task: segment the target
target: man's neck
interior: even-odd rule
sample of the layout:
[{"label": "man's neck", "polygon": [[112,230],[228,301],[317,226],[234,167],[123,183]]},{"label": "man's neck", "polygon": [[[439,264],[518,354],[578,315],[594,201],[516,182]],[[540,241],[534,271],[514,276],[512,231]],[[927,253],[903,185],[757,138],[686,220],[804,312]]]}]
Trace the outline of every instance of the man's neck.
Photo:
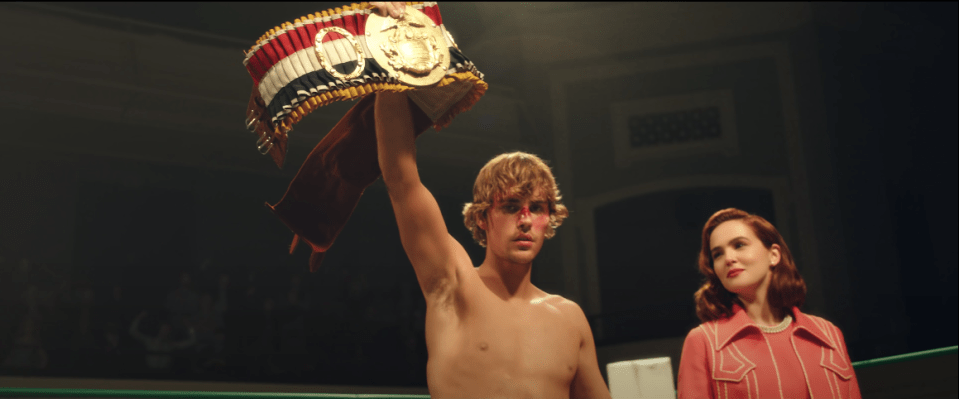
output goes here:
[{"label": "man's neck", "polygon": [[498,259],[494,256],[488,255],[484,261],[478,268],[479,275],[488,288],[496,295],[505,300],[517,298],[525,299],[529,299],[533,297],[537,291],[531,283],[530,277],[531,273],[531,263],[527,264],[517,264],[504,259]]}]

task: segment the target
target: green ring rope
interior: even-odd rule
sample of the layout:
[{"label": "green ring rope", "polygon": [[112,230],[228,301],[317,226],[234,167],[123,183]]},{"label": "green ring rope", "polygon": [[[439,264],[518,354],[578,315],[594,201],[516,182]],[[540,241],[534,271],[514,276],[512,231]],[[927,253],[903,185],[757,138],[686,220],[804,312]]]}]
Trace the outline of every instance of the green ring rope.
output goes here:
[{"label": "green ring rope", "polygon": [[952,346],[910,353],[855,362],[852,363],[853,367],[858,369],[893,363],[939,356],[942,356],[959,352],[959,346]]}]

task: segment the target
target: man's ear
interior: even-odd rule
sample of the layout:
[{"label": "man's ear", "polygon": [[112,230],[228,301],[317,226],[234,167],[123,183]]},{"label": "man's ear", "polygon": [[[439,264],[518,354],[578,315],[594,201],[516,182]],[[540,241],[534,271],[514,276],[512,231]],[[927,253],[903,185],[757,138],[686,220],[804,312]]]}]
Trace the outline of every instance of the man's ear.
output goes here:
[{"label": "man's ear", "polygon": [[485,231],[487,230],[486,212],[485,211],[475,217],[476,225],[481,229]]}]

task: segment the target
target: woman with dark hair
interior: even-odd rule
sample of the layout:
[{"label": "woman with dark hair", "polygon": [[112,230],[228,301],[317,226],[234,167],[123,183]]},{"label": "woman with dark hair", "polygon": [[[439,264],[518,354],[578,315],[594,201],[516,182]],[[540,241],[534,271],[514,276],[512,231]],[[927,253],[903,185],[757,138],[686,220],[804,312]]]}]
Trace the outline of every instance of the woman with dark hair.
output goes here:
[{"label": "woman with dark hair", "polygon": [[704,226],[698,267],[706,280],[694,296],[697,314],[703,323],[691,331],[685,340],[678,375],[678,397],[683,398],[861,398],[858,384],[840,329],[822,318],[801,313],[798,308],[804,303],[806,289],[788,247],[775,227],[763,218],[731,207],[715,213]]}]

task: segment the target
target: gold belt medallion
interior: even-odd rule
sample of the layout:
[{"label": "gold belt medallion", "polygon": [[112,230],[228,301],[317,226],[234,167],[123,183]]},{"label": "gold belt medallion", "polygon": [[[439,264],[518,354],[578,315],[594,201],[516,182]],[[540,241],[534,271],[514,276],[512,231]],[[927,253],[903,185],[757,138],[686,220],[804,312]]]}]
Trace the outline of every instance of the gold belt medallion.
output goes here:
[{"label": "gold belt medallion", "polygon": [[446,67],[450,61],[448,48],[441,30],[425,13],[407,6],[405,14],[398,19],[390,17],[382,17],[374,13],[370,14],[366,23],[367,44],[373,54],[373,58],[401,82],[411,86],[429,86],[439,82],[446,73]]},{"label": "gold belt medallion", "polygon": [[[344,81],[354,79],[360,76],[365,66],[365,57],[362,48],[359,43],[350,32],[345,29],[333,26],[321,29],[315,36],[315,53],[322,67],[335,78]],[[357,65],[351,73],[347,74],[341,73],[334,69],[332,63],[325,54],[325,48],[323,44],[323,38],[330,32],[335,32],[340,34],[350,43],[357,58]]]}]

